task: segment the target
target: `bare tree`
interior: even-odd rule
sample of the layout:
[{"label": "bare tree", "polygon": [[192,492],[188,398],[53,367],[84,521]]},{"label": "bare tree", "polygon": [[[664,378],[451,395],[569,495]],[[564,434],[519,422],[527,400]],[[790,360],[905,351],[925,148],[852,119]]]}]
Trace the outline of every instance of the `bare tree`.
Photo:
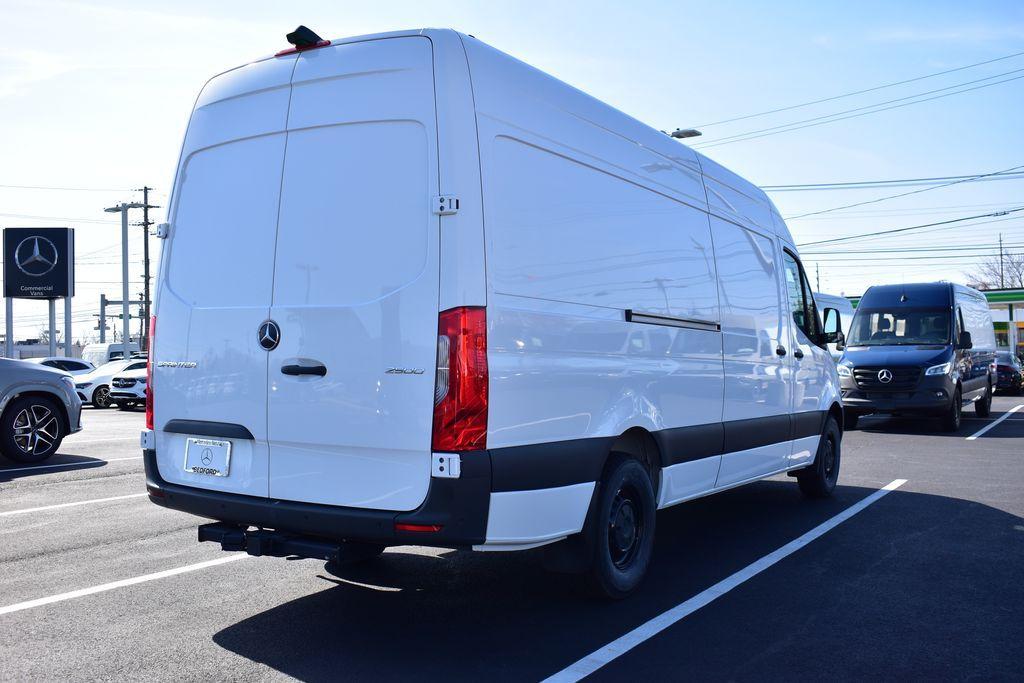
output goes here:
[{"label": "bare tree", "polygon": [[1024,252],[1004,252],[1001,257],[996,255],[987,258],[979,263],[974,272],[965,274],[971,286],[980,289],[1013,288],[1024,288]]}]

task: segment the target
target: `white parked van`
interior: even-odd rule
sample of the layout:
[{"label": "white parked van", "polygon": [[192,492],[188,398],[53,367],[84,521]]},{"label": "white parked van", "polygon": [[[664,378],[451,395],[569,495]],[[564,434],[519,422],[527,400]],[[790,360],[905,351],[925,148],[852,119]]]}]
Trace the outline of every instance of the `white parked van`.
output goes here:
[{"label": "white parked van", "polygon": [[257,555],[318,557],[332,564],[378,552],[388,545],[416,544],[479,550],[516,550],[549,544],[548,558],[557,567],[588,570],[602,592],[619,597],[635,589],[650,562],[657,509],[788,471],[809,496],[829,495],[839,472],[842,414],[836,372],[813,298],[789,232],[768,198],[755,186],[655,129],[469,36],[448,30],[422,30],[307,43],[219,75],[202,88],[187,128],[168,214],[155,313],[147,431],[142,435],[150,500],[218,521],[200,528],[200,539]]},{"label": "white parked van", "polygon": [[[114,360],[119,360],[125,358],[125,345],[119,342],[117,343],[98,342],[87,344],[83,349],[82,358],[97,367]],[[128,348],[129,356],[139,353],[139,345],[135,342],[128,342]]]}]

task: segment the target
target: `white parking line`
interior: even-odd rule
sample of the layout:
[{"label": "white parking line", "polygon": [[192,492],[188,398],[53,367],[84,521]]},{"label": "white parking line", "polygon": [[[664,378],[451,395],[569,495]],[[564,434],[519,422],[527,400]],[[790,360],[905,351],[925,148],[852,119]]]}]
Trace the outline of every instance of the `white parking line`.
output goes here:
[{"label": "white parking line", "polygon": [[94,466],[114,462],[142,459],[142,456],[134,456],[130,457],[114,458],[103,460],[93,460],[47,465],[40,465],[18,468],[6,468],[0,469],[0,476],[9,472],[16,472],[69,467],[75,467]]},{"label": "white parking line", "polygon": [[575,682],[593,673],[610,662],[715,600],[800,549],[866,508],[905,483],[905,479],[897,479],[813,529],[700,593],[672,608],[548,678],[545,683]]},{"label": "white parking line", "polygon": [[72,437],[66,438],[62,443],[63,446],[70,445],[75,445],[97,443],[102,443],[118,441],[139,441],[139,436],[135,436],[121,437],[114,437],[99,439],[78,440]]},{"label": "white parking line", "polygon": [[86,588],[19,603],[0,608],[0,616],[37,607],[108,591],[119,588],[169,577],[248,558],[248,554],[236,554],[229,556],[163,571]]},{"label": "white parking line", "polygon": [[966,440],[975,440],[1005,420],[1017,411],[1024,407],[1024,404],[1018,405],[1010,409],[999,418],[984,427],[970,436],[966,437]]},{"label": "white parking line", "polygon": [[9,511],[0,511],[0,517],[21,514],[31,513],[98,503],[130,499],[149,495],[146,493],[133,494],[74,502]]}]

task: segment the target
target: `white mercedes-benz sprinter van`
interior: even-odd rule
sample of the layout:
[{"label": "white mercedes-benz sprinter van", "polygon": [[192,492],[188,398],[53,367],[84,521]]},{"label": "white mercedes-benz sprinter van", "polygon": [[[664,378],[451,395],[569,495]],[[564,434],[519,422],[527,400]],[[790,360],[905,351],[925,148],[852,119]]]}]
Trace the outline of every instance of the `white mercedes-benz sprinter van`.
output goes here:
[{"label": "white mercedes-benz sprinter van", "polygon": [[842,424],[838,379],[818,312],[790,233],[763,191],[664,134],[506,54],[452,30],[418,30],[326,41],[314,39],[214,77],[200,92],[187,128],[169,209],[155,312],[144,452],[149,495],[153,503],[216,520],[199,528],[199,539],[256,555],[321,557],[332,566],[400,544],[510,551],[546,545],[551,566],[589,572],[599,591],[619,598],[637,587],[651,560],[656,509],[787,472],[809,496],[827,496],[837,484]]}]

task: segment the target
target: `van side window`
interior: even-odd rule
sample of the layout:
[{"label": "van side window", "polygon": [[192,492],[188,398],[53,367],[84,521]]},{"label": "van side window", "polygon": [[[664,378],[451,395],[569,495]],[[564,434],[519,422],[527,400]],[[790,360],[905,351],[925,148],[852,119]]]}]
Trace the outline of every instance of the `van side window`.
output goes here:
[{"label": "van side window", "polygon": [[818,326],[815,308],[810,288],[799,264],[793,255],[784,250],[784,258],[786,285],[787,293],[792,317],[795,323],[809,339],[816,339]]}]

